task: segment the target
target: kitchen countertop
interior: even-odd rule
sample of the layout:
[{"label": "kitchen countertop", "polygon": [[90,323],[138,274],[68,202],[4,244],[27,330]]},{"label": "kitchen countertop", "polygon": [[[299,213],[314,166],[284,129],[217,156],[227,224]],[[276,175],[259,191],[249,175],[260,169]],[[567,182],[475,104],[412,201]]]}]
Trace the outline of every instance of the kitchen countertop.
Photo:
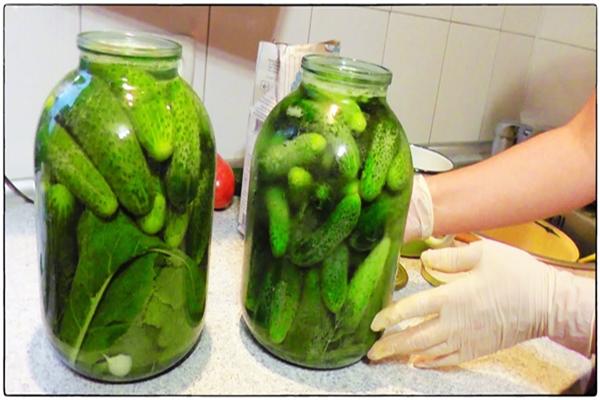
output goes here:
[{"label": "kitchen countertop", "polygon": [[[7,191],[5,198],[5,394],[299,394],[548,394],[564,392],[580,393],[589,379],[592,363],[584,357],[546,339],[536,339],[486,357],[444,370],[422,370],[411,367],[401,360],[372,364],[363,361],[343,369],[328,371],[316,371],[292,366],[271,356],[254,342],[241,319],[240,291],[243,241],[236,229],[238,202],[226,211],[215,213],[213,231],[205,328],[198,346],[188,358],[176,368],[156,378],[139,383],[111,385],[94,382],[77,375],[63,365],[54,354],[43,330],[39,286],[39,270],[36,253],[34,207]],[[409,284],[394,294],[395,299],[429,288],[417,269],[408,267]]]}]

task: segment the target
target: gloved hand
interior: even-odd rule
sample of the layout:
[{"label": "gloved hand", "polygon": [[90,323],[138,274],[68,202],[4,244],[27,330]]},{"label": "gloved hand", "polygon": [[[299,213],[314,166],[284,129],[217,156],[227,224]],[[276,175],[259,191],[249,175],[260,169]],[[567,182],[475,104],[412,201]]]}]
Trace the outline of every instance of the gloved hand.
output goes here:
[{"label": "gloved hand", "polygon": [[540,262],[524,251],[490,240],[481,240],[464,247],[430,250],[423,253],[420,259],[430,268],[451,273],[469,271],[464,277],[439,287],[421,292],[401,300],[380,311],[374,318],[371,327],[374,331],[380,331],[408,318],[434,316],[417,325],[383,337],[375,343],[368,354],[369,359],[376,360],[393,355],[417,355],[414,359],[414,366],[427,368],[453,365],[509,347],[527,339],[545,336],[588,357],[591,351],[595,316],[595,282],[557,269]]},{"label": "gloved hand", "polygon": [[433,231],[433,207],[431,195],[426,181],[423,175],[418,174],[413,177],[412,193],[408,212],[404,237],[404,243],[417,239],[427,238],[431,236]]}]

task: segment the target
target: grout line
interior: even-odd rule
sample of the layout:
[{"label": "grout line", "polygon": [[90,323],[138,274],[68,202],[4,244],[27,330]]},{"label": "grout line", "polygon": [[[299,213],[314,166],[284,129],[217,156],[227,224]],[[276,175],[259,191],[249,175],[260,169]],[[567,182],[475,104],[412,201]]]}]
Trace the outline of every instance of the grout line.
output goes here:
[{"label": "grout line", "polygon": [[310,8],[309,25],[307,41],[307,43],[310,43],[311,32],[312,28],[312,21],[314,8],[312,5]]},{"label": "grout line", "polygon": [[[381,59],[381,64],[383,65],[385,57],[386,48],[387,46],[387,42],[389,34],[389,30],[391,22],[391,11],[388,12],[388,14],[386,27],[384,40],[383,45],[383,49]],[[384,11],[382,10],[381,10],[379,11]]]},{"label": "grout line", "polygon": [[439,97],[440,89],[442,81],[442,77],[444,68],[446,61],[447,50],[450,34],[452,24],[449,20],[448,27],[445,44],[443,56],[440,69],[438,83],[435,97],[434,108],[431,120],[430,130],[428,138],[427,143],[431,142],[435,118]]},{"label": "grout line", "polygon": [[538,40],[543,40],[539,38],[539,37],[545,12],[545,8],[541,6],[540,12],[537,19],[537,23],[535,36],[532,44],[530,53],[529,55],[528,68],[526,76],[525,89],[525,95],[523,99],[523,103],[521,108],[521,112],[523,112],[525,107],[528,103],[532,97],[530,93],[532,85],[533,64],[533,57]]},{"label": "grout line", "polygon": [[83,32],[82,31],[82,18],[83,12],[82,5],[79,5],[78,13],[79,15],[79,33]]},{"label": "grout line", "polygon": [[558,40],[545,38],[537,36],[534,38],[537,40],[553,43],[562,45],[572,47],[583,50],[591,51],[592,52],[596,52],[596,49],[584,46],[565,42]]},{"label": "grout line", "polygon": [[204,104],[206,104],[206,88],[208,68],[208,58],[210,39],[210,30],[211,22],[212,6],[208,7],[207,27],[207,31],[205,49],[205,58],[204,75],[203,88],[202,99]]},{"label": "grout line", "polygon": [[[498,51],[500,44],[501,36],[501,32],[499,32],[492,64],[492,68],[490,76],[486,93],[486,102],[485,106],[480,123],[480,127],[478,136],[478,140],[481,141],[482,139],[482,135],[484,123],[486,120],[490,106],[491,99],[490,96],[490,92],[494,78],[494,73],[496,72],[497,66],[496,62],[498,58]],[[503,17],[504,20],[504,14]]]},{"label": "grout line", "polygon": [[192,80],[191,85],[192,83],[192,89],[194,85],[195,87],[196,75],[196,62],[197,48],[197,44],[193,37],[189,36],[191,38],[193,46],[193,54],[192,59],[193,57],[192,64]]}]

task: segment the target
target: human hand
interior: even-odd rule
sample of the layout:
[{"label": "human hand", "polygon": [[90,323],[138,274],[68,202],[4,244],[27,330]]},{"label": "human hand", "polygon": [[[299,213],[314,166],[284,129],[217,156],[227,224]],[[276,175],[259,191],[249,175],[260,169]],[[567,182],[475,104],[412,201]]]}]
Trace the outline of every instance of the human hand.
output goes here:
[{"label": "human hand", "polygon": [[514,345],[528,339],[545,336],[585,355],[590,354],[595,316],[595,281],[558,270],[539,261],[524,251],[490,240],[481,240],[464,247],[430,250],[423,253],[421,257],[424,264],[436,270],[452,273],[468,271],[465,277],[439,287],[421,292],[401,300],[380,311],[374,318],[371,327],[373,331],[380,331],[401,321],[417,317],[435,316],[417,325],[385,336],[375,343],[368,354],[369,359],[377,360],[394,355],[415,355],[414,366],[426,368],[455,365]]},{"label": "human hand", "polygon": [[423,175],[416,174],[413,179],[412,193],[409,208],[404,235],[404,244],[412,240],[427,238],[431,236],[433,231],[433,207],[431,195],[426,181]]}]

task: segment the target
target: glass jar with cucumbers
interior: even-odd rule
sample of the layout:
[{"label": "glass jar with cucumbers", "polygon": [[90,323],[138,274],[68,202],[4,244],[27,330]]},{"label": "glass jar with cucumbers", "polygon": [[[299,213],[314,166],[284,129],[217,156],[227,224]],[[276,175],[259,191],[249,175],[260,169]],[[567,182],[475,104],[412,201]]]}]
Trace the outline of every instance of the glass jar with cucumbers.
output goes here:
[{"label": "glass jar with cucumbers", "polygon": [[200,337],[205,306],[207,271],[212,219],[215,165],[215,147],[211,124],[202,103],[189,85],[177,74],[182,49],[178,43],[157,36],[106,32],[87,32],[79,35],[80,62],[78,68],[66,75],[46,100],[38,125],[35,143],[35,169],[38,247],[41,271],[43,314],[50,341],[65,364],[80,374],[102,381],[132,381],[151,377],[173,366],[191,351]]},{"label": "glass jar with cucumbers", "polygon": [[302,59],[302,79],[298,88],[286,97],[271,111],[258,136],[253,158],[248,204],[242,297],[244,320],[259,343],[279,358],[298,365],[322,369],[343,367],[360,360],[380,335],[369,328],[374,315],[390,302],[412,187],[413,172],[410,149],[403,128],[386,101],[387,89],[391,81],[391,73],[383,67],[358,60],[330,56],[310,55]]}]

